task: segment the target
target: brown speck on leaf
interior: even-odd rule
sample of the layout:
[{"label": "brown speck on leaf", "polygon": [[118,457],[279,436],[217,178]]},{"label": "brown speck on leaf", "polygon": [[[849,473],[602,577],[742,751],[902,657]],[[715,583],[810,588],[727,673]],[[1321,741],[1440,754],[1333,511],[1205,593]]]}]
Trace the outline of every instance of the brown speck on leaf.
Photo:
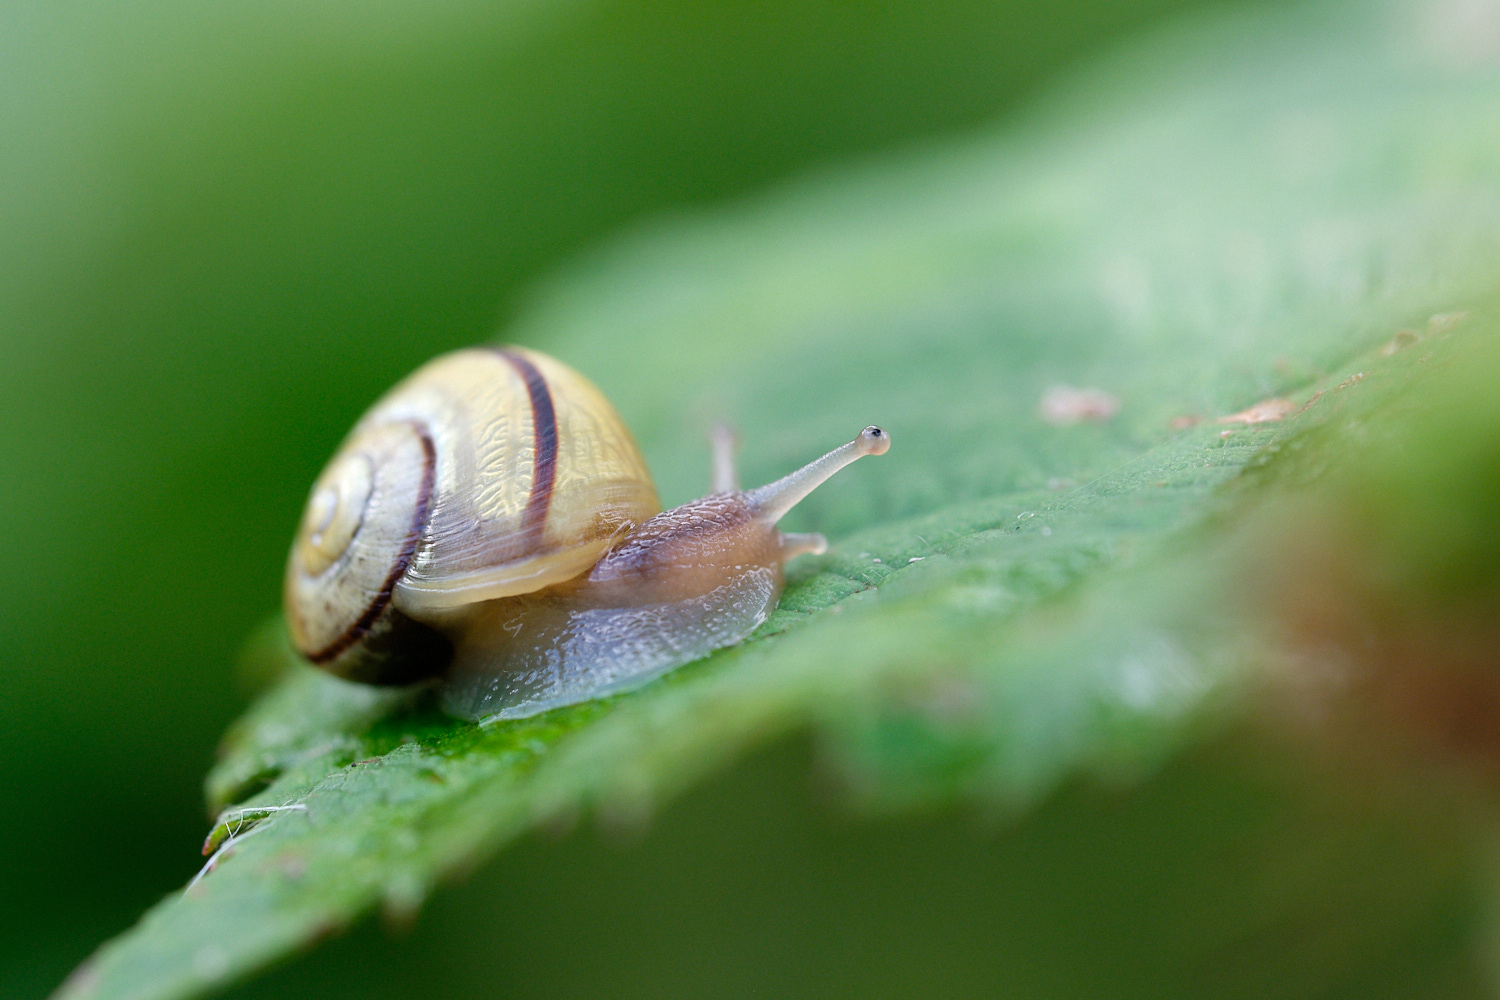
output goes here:
[{"label": "brown speck on leaf", "polygon": [[1195,414],[1184,414],[1173,417],[1169,423],[1170,428],[1174,430],[1184,430],[1192,427],[1202,422],[1202,417]]},{"label": "brown speck on leaf", "polygon": [[1406,347],[1418,341],[1420,338],[1416,331],[1409,329],[1402,329],[1396,333],[1392,340],[1381,346],[1376,353],[1383,357],[1389,357]]},{"label": "brown speck on leaf", "polygon": [[1363,372],[1359,372],[1346,379],[1337,386],[1334,391],[1339,391],[1357,383],[1361,381],[1365,378],[1367,373]]},{"label": "brown speck on leaf", "polygon": [[1324,390],[1319,389],[1302,407],[1298,412],[1299,414],[1311,408],[1324,394]]},{"label": "brown speck on leaf", "polygon": [[1246,409],[1234,414],[1217,418],[1216,422],[1220,424],[1241,423],[1248,425],[1281,421],[1297,410],[1297,405],[1289,399],[1277,397],[1261,401]]},{"label": "brown speck on leaf", "polygon": [[1069,426],[1086,421],[1103,423],[1111,419],[1118,413],[1120,405],[1119,400],[1111,394],[1096,388],[1080,388],[1064,385],[1054,385],[1046,390],[1038,405],[1038,412],[1042,420],[1055,426]]}]

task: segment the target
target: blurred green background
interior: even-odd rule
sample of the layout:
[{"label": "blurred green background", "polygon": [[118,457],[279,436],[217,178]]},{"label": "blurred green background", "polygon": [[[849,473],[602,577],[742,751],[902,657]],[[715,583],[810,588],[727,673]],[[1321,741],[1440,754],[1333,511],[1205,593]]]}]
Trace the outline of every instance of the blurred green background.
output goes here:
[{"label": "blurred green background", "polygon": [[[1356,5],[1142,2],[771,3],[286,3],[12,3],[0,8],[0,483],[13,523],[2,550],[18,578],[0,602],[0,654],[11,686],[0,712],[13,751],[0,774],[0,995],[42,995],[101,942],[192,875],[205,826],[201,783],[220,734],[252,694],[236,662],[246,636],[276,609],[284,551],[308,485],[353,419],[388,385],[439,350],[500,336],[518,315],[534,344],[629,299],[610,283],[649,285],[648,319],[675,295],[720,295],[705,316],[735,309],[737,253],[813,252],[837,219],[830,269],[864,267],[838,294],[878,291],[882,266],[934,265],[889,301],[928,311],[870,334],[894,369],[859,355],[848,363],[872,380],[918,369],[909,331],[940,330],[956,355],[974,338],[973,365],[908,394],[889,384],[889,413],[926,433],[891,487],[810,500],[807,515],[835,535],[966,501],[1043,494],[1048,469],[1142,453],[1166,442],[1171,415],[1309,385],[1387,337],[1454,300],[1453,288],[1493,287],[1496,150],[1491,68],[1463,77],[1462,59],[1495,60],[1500,34],[1450,32],[1441,58],[1409,56],[1390,20],[1373,32]],[[535,834],[432,903],[413,929],[369,923],[238,995],[974,995],[1469,995],[1492,990],[1474,928],[1494,925],[1494,897],[1473,845],[1493,842],[1489,800],[1460,778],[1315,759],[1248,724],[1196,740],[1133,792],[1074,779],[1016,825],[984,805],[850,822],[838,753],[880,755],[895,712],[831,751],[803,740],[766,748],[640,825]],[[1482,374],[1500,367],[1491,349],[1435,433],[1390,438],[1385,479],[1356,472],[1308,523],[1354,523],[1388,566],[1455,570],[1459,583],[1340,573],[1338,532],[1326,553],[1270,518],[1259,547],[1350,599],[1352,630],[1391,595],[1467,601],[1456,621],[1483,642],[1495,567],[1485,536],[1500,480],[1482,460],[1500,418]],[[758,328],[772,308],[683,337],[689,307],[639,359],[613,343],[571,360],[611,390],[642,437],[669,504],[701,483],[693,376],[795,334]],[[1128,412],[1110,428],[1038,429],[1030,391],[1076,370],[1116,374]],[[1079,574],[1130,549],[1132,523],[1170,523],[1135,499],[1102,508],[1099,550],[1055,548],[1019,570]],[[1179,75],[1201,83],[1119,129],[1089,117],[1090,80],[1143,89]],[[970,469],[944,468],[942,436],[989,420],[1028,421]],[[951,184],[996,215],[967,230],[941,196],[870,215],[860,198],[902,199],[924,180]],[[799,355],[831,371],[880,302],[875,295]],[[1454,631],[1431,607],[1395,608],[1383,650]],[[971,153],[958,136],[1061,118],[1041,154],[1022,140]],[[810,377],[779,393],[774,358],[743,374],[760,406],[791,414]],[[1245,48],[1225,79],[1191,28],[1205,14]],[[1269,83],[1252,62],[1316,51],[1345,32],[1362,39]],[[1427,679],[1417,693],[1485,709],[1490,680]],[[1391,50],[1377,115],[1361,116],[1358,59]],[[755,474],[823,439],[811,428],[746,450]],[[1006,374],[1017,392],[918,422],[945,390],[981,393]],[[1395,715],[1394,725],[1451,736],[1442,704]],[[1111,150],[1150,177],[1060,157],[1072,148]],[[630,328],[635,316],[571,331],[575,350]],[[1302,624],[1312,640],[1353,643],[1336,617]],[[1184,164],[1133,150],[1175,140],[1197,151]],[[1189,26],[1140,55],[1130,42],[1161,24]],[[1429,3],[1485,26],[1485,0]],[[1149,323],[1132,259],[1157,268]],[[934,245],[886,258],[889,242],[930,229]],[[710,259],[698,284],[671,280],[692,252]],[[666,369],[685,383],[669,402],[643,373]],[[1076,170],[1053,186],[1024,171],[1051,161]],[[1235,103],[1235,87],[1285,87],[1264,102]],[[1329,428],[1367,426],[1329,402]],[[1104,287],[1063,307],[1098,268]],[[802,330],[824,321],[814,287]],[[1090,359],[1058,359],[1068,344],[1093,345]],[[1245,148],[1275,161],[1263,178]],[[1268,8],[1312,13],[1258,21]]]},{"label": "blurred green background", "polygon": [[1069,63],[1168,12],[1193,5],[1185,0],[959,0],[937,6],[915,2],[544,2],[272,0],[232,4],[18,0],[0,6],[0,428],[0,490],[12,525],[0,550],[20,579],[0,597],[0,657],[8,684],[0,719],[13,751],[1,773],[0,995],[42,994],[99,943],[192,873],[205,824],[200,787],[218,735],[247,699],[233,668],[244,635],[276,608],[283,551],[309,481],[353,418],[386,386],[436,351],[494,337],[537,277],[622,226],[749,193],[784,178],[994,118]]}]

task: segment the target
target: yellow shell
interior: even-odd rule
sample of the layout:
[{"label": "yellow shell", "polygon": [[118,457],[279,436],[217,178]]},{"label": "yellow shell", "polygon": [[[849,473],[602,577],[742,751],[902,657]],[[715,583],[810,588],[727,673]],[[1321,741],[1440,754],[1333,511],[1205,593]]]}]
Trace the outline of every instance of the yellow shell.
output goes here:
[{"label": "yellow shell", "polygon": [[518,348],[460,350],[433,360],[392,389],[358,422],[314,486],[287,564],[284,601],[293,642],[307,658],[345,676],[371,679],[382,671],[368,663],[372,650],[414,621],[443,632],[478,602],[535,591],[586,573],[618,534],[651,517],[661,509],[648,470],[630,433],[606,398],[585,377],[544,354]]}]

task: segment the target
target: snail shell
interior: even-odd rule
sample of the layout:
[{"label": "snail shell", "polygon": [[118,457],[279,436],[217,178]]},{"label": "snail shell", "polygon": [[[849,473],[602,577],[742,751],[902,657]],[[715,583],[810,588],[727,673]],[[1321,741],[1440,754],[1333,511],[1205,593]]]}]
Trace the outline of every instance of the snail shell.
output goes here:
[{"label": "snail shell", "polygon": [[[539,590],[588,571],[616,535],[660,511],[655,489],[634,439],[607,400],[588,380],[554,358],[520,348],[463,350],[437,358],[396,386],[359,421],[313,487],[288,563],[283,597],[293,644],[312,662],[348,679],[399,683],[430,672],[433,656],[441,657],[444,639],[431,628],[478,602]],[[426,645],[426,657],[408,655],[413,641]]]}]

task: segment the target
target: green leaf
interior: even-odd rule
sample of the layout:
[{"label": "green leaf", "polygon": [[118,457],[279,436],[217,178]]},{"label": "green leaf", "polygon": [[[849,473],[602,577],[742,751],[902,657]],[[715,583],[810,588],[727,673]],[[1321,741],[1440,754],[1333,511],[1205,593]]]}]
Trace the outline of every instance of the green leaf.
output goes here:
[{"label": "green leaf", "polygon": [[[1432,483],[1495,482],[1460,430],[1466,419],[1500,428],[1482,390],[1496,372],[1496,266],[1500,261],[1500,82],[1433,5],[1388,7],[1353,2],[1298,6],[1186,25],[1116,55],[992,135],[810,180],[751,204],[639,231],[555,280],[506,337],[554,352],[598,380],[637,431],[669,503],[695,496],[706,483],[702,428],[721,417],[743,428],[746,482],[769,480],[874,420],[893,433],[890,455],[852,468],[797,510],[787,527],[826,531],[835,548],[798,568],[777,612],[753,638],[629,694],[481,729],[442,718],[422,692],[375,692],[294,665],[230,733],[208,791],[221,816],[208,842],[213,867],[80,969],[63,997],[191,997],[338,930],[373,908],[408,918],[438,882],[469,869],[525,831],[596,811],[607,823],[640,824],[659,803],[758,744],[811,729],[865,809],[971,799],[1022,817],[1071,776],[1132,783],[1249,712],[1300,641],[1340,640],[1340,628],[1306,631],[1277,608],[1276,570],[1302,557],[1295,524],[1337,524],[1360,496],[1370,543],[1399,571],[1462,595],[1484,594],[1495,562],[1468,561],[1462,533],[1487,515],[1490,493],[1479,492],[1458,527],[1410,550],[1395,545],[1396,497],[1433,499]],[[1358,623],[1384,584],[1330,573],[1340,609]],[[1049,390],[1061,383],[1109,394],[1092,418]],[[287,656],[277,628],[255,640],[261,664]],[[1437,465],[1420,444],[1438,433],[1451,443]],[[1326,566],[1354,551],[1332,531]],[[1289,622],[1291,640],[1259,622]],[[1411,733],[1433,729],[1413,712]]]}]

